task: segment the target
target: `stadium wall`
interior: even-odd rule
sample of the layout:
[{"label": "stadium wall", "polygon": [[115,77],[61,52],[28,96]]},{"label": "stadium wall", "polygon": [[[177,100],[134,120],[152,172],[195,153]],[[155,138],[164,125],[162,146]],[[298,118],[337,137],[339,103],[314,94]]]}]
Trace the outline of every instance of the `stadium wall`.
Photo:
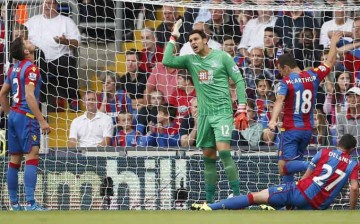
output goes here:
[{"label": "stadium wall", "polygon": [[[39,167],[36,195],[37,200],[52,209],[67,210],[93,210],[104,209],[103,198],[100,194],[100,187],[105,177],[112,177],[114,196],[111,196],[111,204],[109,209],[120,210],[134,209],[138,210],[147,209],[163,209],[186,208],[190,201],[179,203],[175,200],[177,191],[182,184],[187,193],[189,199],[198,200],[205,200],[205,195],[203,189],[203,163],[200,155],[182,157],[176,156],[141,157],[129,156],[117,158],[95,157],[47,157],[41,160]],[[254,191],[258,188],[265,187],[269,184],[278,182],[276,156],[251,156],[243,157],[234,157],[241,171],[241,189],[243,193]],[[6,169],[1,174],[0,201],[3,210],[8,206],[8,195],[6,183]],[[218,198],[225,198],[230,194],[224,172],[220,172],[219,179],[219,193]],[[20,201],[24,202],[23,170],[19,172],[20,196]],[[4,156],[0,161],[1,167],[6,167],[7,160]],[[221,166],[220,161],[217,166]]]}]

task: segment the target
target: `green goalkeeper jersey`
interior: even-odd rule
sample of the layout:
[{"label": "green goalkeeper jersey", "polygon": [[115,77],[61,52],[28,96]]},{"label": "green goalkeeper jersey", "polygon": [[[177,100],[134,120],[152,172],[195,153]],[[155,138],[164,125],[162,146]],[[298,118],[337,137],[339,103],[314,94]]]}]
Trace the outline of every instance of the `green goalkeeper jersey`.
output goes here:
[{"label": "green goalkeeper jersey", "polygon": [[198,103],[198,115],[208,115],[231,114],[233,113],[232,102],[229,84],[229,77],[233,80],[236,85],[236,90],[239,104],[245,104],[246,102],[245,84],[242,76],[232,57],[227,52],[212,49],[208,56],[202,57],[196,54],[194,55],[174,56],[173,54],[174,46],[170,41],[165,50],[163,60],[163,64],[169,67],[181,69],[187,69],[191,75],[195,86]]}]

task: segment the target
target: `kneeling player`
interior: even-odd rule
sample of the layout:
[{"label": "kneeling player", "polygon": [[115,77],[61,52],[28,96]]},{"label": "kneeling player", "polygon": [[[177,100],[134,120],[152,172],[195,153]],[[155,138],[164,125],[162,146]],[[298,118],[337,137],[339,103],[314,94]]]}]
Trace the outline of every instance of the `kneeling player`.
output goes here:
[{"label": "kneeling player", "polygon": [[252,193],[247,195],[243,195],[223,200],[217,203],[209,204],[193,204],[190,209],[197,210],[208,210],[231,209],[229,210],[241,209],[254,204],[268,204],[274,207],[279,208],[286,206],[293,206],[300,210],[327,209],[338,195],[350,178],[350,209],[355,209],[359,193],[358,177],[359,165],[357,161],[351,158],[351,153],[356,147],[357,143],[356,138],[349,134],[345,134],[340,140],[337,149],[323,149],[314,156],[306,172],[299,182],[289,182],[285,184],[274,186],[256,193]]}]

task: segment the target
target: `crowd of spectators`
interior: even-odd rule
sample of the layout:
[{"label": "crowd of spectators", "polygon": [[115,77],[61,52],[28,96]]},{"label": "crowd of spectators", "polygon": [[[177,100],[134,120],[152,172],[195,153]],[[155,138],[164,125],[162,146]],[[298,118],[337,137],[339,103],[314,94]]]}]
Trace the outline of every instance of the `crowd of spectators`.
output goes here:
[{"label": "crowd of spectators", "polygon": [[[360,127],[358,122],[360,114],[360,89],[358,88],[360,76],[360,18],[341,10],[346,0],[328,0],[325,4],[335,4],[340,10],[332,12],[321,12],[321,17],[316,17],[313,12],[301,11],[279,12],[271,10],[244,11],[219,9],[209,9],[206,4],[201,9],[188,9],[182,17],[179,12],[178,8],[173,6],[162,6],[163,22],[155,29],[145,28],[141,30],[142,49],[128,49],[125,53],[126,72],[121,77],[114,73],[108,72],[103,79],[103,89],[101,93],[87,92],[84,99],[85,115],[74,120],[70,130],[69,146],[88,146],[86,142],[97,142],[93,145],[134,146],[191,147],[196,145],[197,99],[192,78],[186,71],[168,68],[162,64],[163,51],[170,36],[173,24],[180,18],[184,21],[175,54],[194,54],[188,41],[188,32],[194,29],[203,30],[209,38],[209,46],[213,49],[224,50],[229,54],[240,69],[247,86],[247,114],[249,121],[248,129],[241,131],[233,130],[232,146],[265,146],[278,144],[281,127],[275,132],[269,130],[266,125],[270,119],[278,85],[281,77],[276,67],[278,57],[286,52],[292,53],[297,60],[298,67],[305,70],[319,66],[326,58],[332,32],[343,31],[343,37],[339,44],[338,62],[332,73],[320,86],[315,103],[313,139],[312,145],[335,145],[338,138],[347,132],[360,138]],[[58,109],[58,98],[67,99],[71,110],[79,110],[79,100],[75,52],[79,45],[80,32],[71,19],[57,13],[57,2],[53,0],[44,0],[43,13],[28,20],[25,24],[29,33],[29,38],[43,53],[40,59],[40,65],[44,81],[44,101]],[[85,130],[102,128],[107,128],[93,133],[95,136],[84,135],[92,141],[81,140]],[[127,7],[137,10],[147,10],[149,5],[127,3]],[[235,111],[237,106],[234,85],[230,84],[230,89]],[[96,126],[107,115],[112,121],[112,130],[104,123]],[[295,7],[307,3],[302,0],[285,1]],[[267,4],[273,1],[246,1],[251,4]],[[220,4],[223,0],[211,0],[206,2]],[[234,0],[227,3],[237,4],[245,1]],[[155,19],[154,15],[147,13],[149,19]],[[89,111],[96,104],[97,110]],[[55,100],[47,99],[53,95]],[[18,32],[20,36],[26,33]]]}]

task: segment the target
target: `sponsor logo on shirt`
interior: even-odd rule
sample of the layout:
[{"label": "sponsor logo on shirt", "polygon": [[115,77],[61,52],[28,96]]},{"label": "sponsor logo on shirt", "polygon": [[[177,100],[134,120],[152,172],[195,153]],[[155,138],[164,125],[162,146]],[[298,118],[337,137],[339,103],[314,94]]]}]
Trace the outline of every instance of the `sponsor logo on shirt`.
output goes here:
[{"label": "sponsor logo on shirt", "polygon": [[199,77],[200,84],[212,84],[213,82],[213,71],[211,70],[200,70],[198,74],[198,79]]},{"label": "sponsor logo on shirt", "polygon": [[325,72],[327,70],[325,66],[321,65],[317,67],[319,68],[318,69],[323,72]]},{"label": "sponsor logo on shirt", "polygon": [[37,77],[37,74],[35,73],[31,73],[33,72],[29,73],[29,78],[31,81],[35,81]]}]

